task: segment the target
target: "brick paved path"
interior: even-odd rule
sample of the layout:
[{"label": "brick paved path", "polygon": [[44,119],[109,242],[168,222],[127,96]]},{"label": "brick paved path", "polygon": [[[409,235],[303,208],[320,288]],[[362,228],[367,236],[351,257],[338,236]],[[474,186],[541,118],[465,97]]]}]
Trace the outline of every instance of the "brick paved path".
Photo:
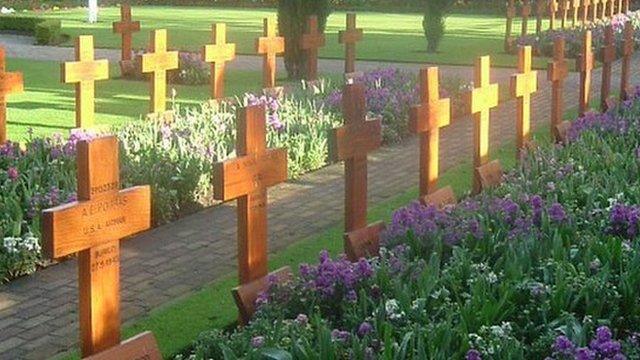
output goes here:
[{"label": "brick paved path", "polygon": [[[131,321],[143,316],[153,309],[177,297],[191,293],[221,276],[235,271],[235,213],[232,205],[222,205],[201,212],[165,226],[157,228],[123,243],[122,282],[123,321]],[[76,269],[75,260],[71,260],[0,287],[0,359],[36,359],[45,358],[75,346],[78,339]],[[341,221],[343,214],[343,165],[332,165],[291,182],[278,186],[270,191],[270,252],[275,252],[294,242],[314,234]],[[373,204],[379,203],[417,185],[417,144],[414,138],[399,145],[382,149],[371,156],[369,198]],[[471,120],[465,117],[442,131],[442,161],[445,169],[463,160],[471,159]],[[515,128],[515,101],[508,101],[493,112],[491,126],[491,149],[505,142],[513,140]],[[536,127],[547,127],[550,99],[550,89],[544,73],[539,72],[540,90],[534,98],[532,116]],[[572,73],[567,82],[565,100],[571,107],[577,104],[577,75]],[[594,99],[599,91],[599,70],[594,72]],[[633,60],[633,80],[638,81],[638,56]],[[614,67],[616,87],[620,68],[618,62]]]}]

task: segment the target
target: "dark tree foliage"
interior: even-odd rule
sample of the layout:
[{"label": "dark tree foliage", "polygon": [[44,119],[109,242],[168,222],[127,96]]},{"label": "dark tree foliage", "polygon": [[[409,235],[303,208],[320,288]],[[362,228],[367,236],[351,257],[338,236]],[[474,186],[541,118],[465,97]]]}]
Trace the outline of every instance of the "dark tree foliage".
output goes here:
[{"label": "dark tree foliage", "polygon": [[427,41],[427,52],[432,53],[436,52],[445,32],[445,20],[456,0],[423,0],[425,5],[425,12],[423,20],[423,27]]},{"label": "dark tree foliage", "polygon": [[319,27],[320,31],[324,31],[327,19],[331,11],[330,4],[331,0],[279,0],[278,7],[278,25],[281,36],[285,37],[285,46],[286,50],[284,59],[286,68],[289,78],[296,79],[300,79],[304,77],[306,69],[306,58],[303,50],[300,49],[300,43],[302,35],[306,30],[307,21],[309,16],[316,15],[318,18]]}]

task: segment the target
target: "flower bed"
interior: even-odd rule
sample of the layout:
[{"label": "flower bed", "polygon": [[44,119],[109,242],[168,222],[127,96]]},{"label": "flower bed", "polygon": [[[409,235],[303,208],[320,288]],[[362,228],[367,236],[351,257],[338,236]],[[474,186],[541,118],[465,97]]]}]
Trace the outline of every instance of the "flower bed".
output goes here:
[{"label": "flower bed", "polygon": [[190,358],[298,358],[373,359],[379,358],[556,359],[640,359],[640,228],[640,90],[633,99],[603,114],[590,114],[576,121],[570,131],[571,143],[566,146],[540,149],[526,157],[520,167],[508,175],[503,186],[442,210],[415,203],[396,212],[383,237],[383,245],[378,257],[352,264],[342,258],[333,260],[323,252],[317,265],[301,265],[298,276],[287,284],[273,284],[257,301],[258,310],[249,326],[228,333],[221,330],[203,333],[195,343]]},{"label": "flower bed", "polygon": [[[621,56],[624,37],[623,30],[626,22],[630,20],[634,26],[635,31],[634,38],[636,45],[640,42],[640,11],[634,11],[627,14],[620,14],[615,16],[610,20],[599,20],[582,27],[548,30],[540,33],[518,37],[515,44],[523,46],[528,45],[534,47],[540,56],[553,57],[553,43],[556,38],[560,37],[565,39],[566,58],[575,58],[581,53],[583,45],[583,36],[585,29],[592,30],[592,35],[593,47],[598,53],[604,42],[604,30],[607,25],[611,24],[614,28],[615,40],[618,56]],[[515,51],[517,47],[513,49]]]}]

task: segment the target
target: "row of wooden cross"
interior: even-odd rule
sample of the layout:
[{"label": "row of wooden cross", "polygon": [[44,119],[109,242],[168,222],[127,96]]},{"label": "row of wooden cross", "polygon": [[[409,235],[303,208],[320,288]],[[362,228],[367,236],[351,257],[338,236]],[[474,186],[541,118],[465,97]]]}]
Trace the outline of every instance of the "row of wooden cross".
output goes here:
[{"label": "row of wooden cross", "polygon": [[[42,230],[45,254],[52,259],[60,259],[78,253],[80,324],[83,356],[125,351],[138,355],[158,352],[151,334],[146,334],[120,346],[119,276],[120,268],[120,240],[149,228],[151,224],[151,202],[150,187],[142,186],[120,190],[118,144],[115,137],[110,136],[80,143],[78,147],[78,202],[43,211]],[[237,158],[215,164],[213,176],[214,198],[224,201],[238,200],[238,262],[240,286],[233,291],[243,321],[249,321],[257,295],[267,286],[268,263],[267,254],[267,189],[287,180],[287,153],[285,149],[268,149],[266,145],[266,115],[264,106],[257,105],[239,109],[237,115]],[[330,156],[334,161],[345,161],[345,252],[352,261],[377,252],[379,234],[384,228],[383,223],[367,224],[367,156],[381,145],[381,119],[367,119],[364,85],[351,83],[344,86],[342,103],[345,126],[333,130],[330,136]],[[420,104],[411,108],[410,129],[420,137],[420,202],[438,207],[454,203],[456,198],[451,187],[438,188],[439,166],[439,130],[451,123],[451,101],[440,97],[438,67],[429,67],[420,72]],[[489,159],[489,126],[491,109],[498,105],[498,84],[490,83],[490,57],[484,56],[476,60],[474,88],[468,95],[469,108],[473,116],[474,167],[474,194],[501,183],[502,171],[499,161]],[[531,97],[537,90],[537,72],[531,69],[531,47],[521,47],[519,51],[517,73],[511,77],[511,96],[517,100],[516,139],[518,159],[530,143],[530,119]],[[558,142],[563,140],[563,83],[568,74],[568,63],[564,56],[564,41],[558,38],[555,44],[555,55],[548,67],[548,79],[553,83],[551,129]],[[591,34],[588,30],[585,34],[583,52],[577,63],[580,74],[580,114],[588,110],[592,65]],[[605,44],[601,50],[603,57],[602,106],[606,109],[611,81],[611,65],[615,57],[613,30],[610,25],[606,31]],[[633,49],[633,27],[630,22],[625,25],[625,49],[622,64],[621,98],[626,98],[630,59]],[[282,280],[291,276],[289,267],[274,272]]]},{"label": "row of wooden cross", "polygon": [[[93,36],[86,35],[77,37],[75,45],[75,61],[63,63],[61,67],[62,82],[75,84],[75,110],[76,128],[87,128],[93,126],[95,117],[95,81],[109,79],[109,64],[107,59],[95,60]],[[141,72],[150,74],[150,117],[166,117],[167,72],[178,68],[178,51],[168,51],[167,30],[159,29],[151,32],[149,47],[149,52],[141,55]],[[226,42],[226,24],[219,23],[212,26],[212,44],[204,46],[202,50],[202,60],[211,64],[211,98],[220,99],[224,97],[225,64],[235,58],[236,48],[235,44]],[[285,41],[283,37],[278,36],[275,21],[267,17],[264,21],[264,34],[256,40],[256,52],[263,56],[263,85],[267,90],[276,87],[276,57],[285,51]],[[317,17],[313,16],[308,19],[308,32],[303,35],[299,46],[307,53],[307,80],[316,80],[318,75],[318,51],[325,43],[325,35],[319,32]],[[0,47],[0,144],[7,141],[5,95],[23,91],[22,73],[5,73],[4,68],[4,50]],[[347,29],[339,32],[339,42],[345,44],[345,73],[349,76],[355,72],[356,45],[363,37],[363,30],[356,27],[356,15],[350,12],[347,16]],[[121,5],[121,21],[113,23],[113,31],[122,34],[122,63],[131,62],[132,44],[132,34],[140,29],[140,22],[131,20],[131,9],[129,5]]]},{"label": "row of wooden cross", "polygon": [[[593,21],[611,18],[617,14],[629,12],[630,4],[630,0],[522,0],[522,5],[520,9],[521,20],[521,36],[527,35],[528,31],[528,22],[533,10],[532,2],[535,2],[536,30],[536,35],[542,31],[543,18],[548,14],[549,22],[549,29],[555,29],[559,19],[560,23],[560,27],[564,28],[569,26],[569,17],[571,20],[571,26],[574,27],[580,24],[585,25]],[[507,5],[506,20],[505,43],[505,51],[508,51],[514,47],[514,40],[512,36],[513,26],[513,22],[516,17],[517,8],[515,0],[508,0]]]}]

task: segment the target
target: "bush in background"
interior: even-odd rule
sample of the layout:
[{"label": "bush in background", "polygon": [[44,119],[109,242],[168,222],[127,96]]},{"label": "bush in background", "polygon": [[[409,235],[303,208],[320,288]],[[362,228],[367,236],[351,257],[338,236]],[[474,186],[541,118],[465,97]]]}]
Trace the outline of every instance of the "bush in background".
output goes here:
[{"label": "bush in background", "polygon": [[308,18],[313,15],[318,16],[319,31],[324,32],[326,21],[331,11],[329,0],[278,0],[278,26],[280,35],[284,37],[287,45],[285,51],[284,59],[285,65],[289,78],[296,79],[300,79],[304,77],[306,70],[306,59],[305,52],[300,47],[302,36],[306,31]]},{"label": "bush in background", "polygon": [[446,18],[456,0],[425,0],[425,13],[423,19],[423,28],[427,41],[427,52],[432,53],[436,52],[443,37],[445,32],[445,22]]}]

